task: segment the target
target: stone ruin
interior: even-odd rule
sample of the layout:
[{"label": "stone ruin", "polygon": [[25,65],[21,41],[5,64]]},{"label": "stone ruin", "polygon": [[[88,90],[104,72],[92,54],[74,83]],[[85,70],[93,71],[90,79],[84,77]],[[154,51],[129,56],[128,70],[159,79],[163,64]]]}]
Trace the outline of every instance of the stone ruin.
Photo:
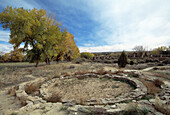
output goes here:
[{"label": "stone ruin", "polygon": [[[22,107],[17,111],[15,112],[24,114],[30,111],[33,111],[37,109],[40,110],[43,108],[47,109],[51,111],[55,109],[59,106],[67,106],[67,110],[74,114],[83,113],[88,113],[92,111],[95,113],[100,114],[119,114],[125,111],[126,111],[126,106],[127,108],[129,102],[132,102],[140,105],[144,103],[146,107],[149,108],[150,112],[156,114],[154,113],[162,115],[161,114],[161,113],[154,109],[152,105],[156,103],[155,102],[154,100],[149,101],[145,100],[140,100],[143,96],[147,95],[147,89],[143,84],[143,83],[134,78],[127,77],[127,75],[121,76],[112,74],[114,75],[107,74],[101,75],[94,73],[88,73],[81,75],[77,75],[65,76],[67,77],[62,76],[59,78],[54,78],[50,80],[45,82],[41,85],[39,90],[40,96],[36,96],[28,95],[24,90],[27,83],[24,83],[20,85],[18,90],[16,91],[16,95],[18,98],[23,97],[23,96],[27,98],[27,102],[26,100],[27,105]],[[135,89],[129,92],[115,98],[106,98],[102,99],[102,104],[98,105],[98,103],[93,99],[94,100],[89,100],[87,104],[85,105],[76,104],[70,100],[63,100],[60,102],[55,103],[47,102],[47,101],[43,99],[46,98],[50,95],[47,90],[48,86],[51,84],[55,83],[56,80],[63,79],[67,79],[76,78],[79,77],[87,77],[104,78],[125,81],[129,83],[135,87]],[[165,96],[170,95],[168,89],[170,88],[166,88],[165,94],[164,92],[161,97]],[[37,79],[33,82],[35,83],[39,81],[39,79]],[[169,98],[166,102],[170,102]]]}]

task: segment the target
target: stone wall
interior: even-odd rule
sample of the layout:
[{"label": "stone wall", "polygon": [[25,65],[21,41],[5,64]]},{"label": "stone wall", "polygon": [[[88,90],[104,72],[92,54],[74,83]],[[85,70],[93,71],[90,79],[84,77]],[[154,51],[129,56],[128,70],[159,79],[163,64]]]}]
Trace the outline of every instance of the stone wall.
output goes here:
[{"label": "stone wall", "polygon": [[[40,93],[41,97],[37,96],[32,96],[27,94],[24,89],[26,85],[26,83],[20,85],[18,90],[16,92],[16,96],[19,98],[23,96],[27,98],[27,105],[22,107],[20,110],[16,111],[16,113],[23,114],[31,114],[31,113],[35,114],[35,112],[43,113],[45,111],[49,111],[45,113],[47,115],[57,111],[60,112],[59,110],[64,106],[68,107],[67,108],[67,111],[69,111],[75,114],[84,113],[89,113],[93,111],[95,114],[95,112],[98,114],[118,114],[124,111],[128,105],[128,102],[133,102],[139,104],[143,103],[143,101],[137,101],[147,94],[147,89],[141,82],[134,78],[127,77],[127,75],[123,76],[113,75],[106,74],[104,75],[100,75],[93,73],[86,73],[88,74],[78,75],[67,76],[67,77],[62,76],[59,78],[55,78],[45,82],[41,85],[40,89]],[[102,99],[102,104],[100,105],[97,104],[95,100],[89,100],[89,103],[86,105],[77,105],[69,100],[64,100],[61,102],[54,103],[46,102],[46,100],[42,99],[51,95],[48,93],[47,89],[49,85],[55,83],[56,80],[63,79],[70,79],[74,77],[78,77],[83,78],[88,77],[101,78],[105,78],[123,81],[125,81],[135,86],[135,89],[128,93],[126,93],[116,98]],[[157,112],[151,105],[152,105],[148,100],[147,105],[148,103],[150,104],[148,107],[150,107],[152,113],[156,112],[155,111],[161,115],[161,113]],[[39,82],[39,79],[36,80],[32,82]]]}]

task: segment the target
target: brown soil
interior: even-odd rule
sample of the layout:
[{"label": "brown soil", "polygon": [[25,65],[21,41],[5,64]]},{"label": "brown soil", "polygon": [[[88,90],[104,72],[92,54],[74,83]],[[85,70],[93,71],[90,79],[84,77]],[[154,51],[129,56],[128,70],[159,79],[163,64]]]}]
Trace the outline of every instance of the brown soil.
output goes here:
[{"label": "brown soil", "polygon": [[54,84],[50,86],[49,91],[51,92],[55,92],[61,96],[63,100],[64,99],[78,100],[76,99],[83,100],[95,99],[106,98],[113,98],[120,95],[124,93],[126,93],[132,90],[133,89],[129,84],[118,81],[110,80],[105,78],[101,79],[97,78],[85,78],[80,80],[76,78],[72,78],[72,79],[59,80]]}]

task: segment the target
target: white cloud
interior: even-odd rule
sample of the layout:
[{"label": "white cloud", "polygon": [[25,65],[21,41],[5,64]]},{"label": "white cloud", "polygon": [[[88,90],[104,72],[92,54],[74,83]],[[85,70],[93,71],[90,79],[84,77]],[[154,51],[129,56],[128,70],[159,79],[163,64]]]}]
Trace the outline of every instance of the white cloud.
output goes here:
[{"label": "white cloud", "polygon": [[[135,46],[139,45],[143,45],[145,49],[146,47],[148,51],[149,50],[152,49],[162,46],[168,46],[170,43],[168,44],[167,40],[168,42],[169,40],[169,36],[162,36],[158,38],[157,37],[156,41],[154,37],[147,36],[149,37],[145,37],[144,39],[140,40],[137,42],[133,41],[135,42],[125,41],[127,42],[117,43],[113,45],[95,46],[97,47],[79,47],[81,53],[82,52],[108,52],[121,51],[125,50],[127,51],[131,51]],[[153,42],[154,40],[154,44],[150,44]],[[146,41],[149,43],[144,43]]]},{"label": "white cloud", "polygon": [[3,41],[8,42],[9,40],[10,31],[6,31],[0,30],[0,41]]},{"label": "white cloud", "polygon": [[0,51],[8,53],[6,52],[10,52],[13,48],[13,46],[9,44],[9,45],[4,44],[0,44]]},{"label": "white cloud", "polygon": [[[90,42],[84,43],[84,47],[79,47],[81,52],[86,51],[93,52],[112,51],[131,50],[134,46],[139,45],[143,45],[149,49],[157,47],[162,45],[166,45],[166,46],[170,45],[170,17],[169,13],[170,9],[169,4],[170,4],[170,0],[112,0],[86,0],[82,1],[76,0],[69,2],[69,4],[67,0],[61,0],[62,4],[60,5],[65,5],[69,7],[70,14],[76,15],[76,11],[70,9],[74,8],[73,7],[79,10],[86,12],[92,20],[96,22],[99,26],[95,27],[94,31],[92,31],[87,37],[91,38],[94,37],[95,43]],[[33,9],[31,8],[43,6],[43,4],[38,4],[39,2],[31,0],[30,1],[22,0],[12,0],[14,1],[1,0],[4,2],[0,2],[0,7],[4,7],[7,5],[17,6],[18,7],[23,6],[24,8],[28,8]],[[0,30],[0,41],[8,41],[6,36],[9,35],[7,32],[2,34]],[[103,41],[103,46],[96,46],[97,43],[102,44]],[[51,0],[50,3],[59,4]],[[76,25],[82,26],[78,24]],[[87,17],[82,17],[85,18]]]},{"label": "white cloud", "polygon": [[107,44],[103,46],[91,47],[80,47],[80,51],[88,51],[92,52],[99,51],[108,51],[127,50],[131,50],[134,46],[138,45],[142,45],[148,47],[149,49],[152,48],[157,47],[161,45],[166,45],[166,46],[170,45],[170,14],[169,16],[170,6],[169,8],[170,1],[152,0],[99,0],[98,1],[88,2],[89,6],[90,7],[89,12],[95,21],[99,23],[101,25],[91,34],[97,38],[99,38],[99,40],[95,42],[99,42],[102,40],[106,42]]}]

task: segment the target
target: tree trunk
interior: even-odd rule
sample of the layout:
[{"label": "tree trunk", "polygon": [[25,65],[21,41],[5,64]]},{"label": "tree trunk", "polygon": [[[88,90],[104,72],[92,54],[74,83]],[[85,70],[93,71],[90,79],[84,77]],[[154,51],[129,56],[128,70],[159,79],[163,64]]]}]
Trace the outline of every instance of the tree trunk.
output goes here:
[{"label": "tree trunk", "polygon": [[47,66],[47,57],[45,60]]},{"label": "tree trunk", "polygon": [[35,67],[38,67],[39,61],[36,61],[36,63]]}]

